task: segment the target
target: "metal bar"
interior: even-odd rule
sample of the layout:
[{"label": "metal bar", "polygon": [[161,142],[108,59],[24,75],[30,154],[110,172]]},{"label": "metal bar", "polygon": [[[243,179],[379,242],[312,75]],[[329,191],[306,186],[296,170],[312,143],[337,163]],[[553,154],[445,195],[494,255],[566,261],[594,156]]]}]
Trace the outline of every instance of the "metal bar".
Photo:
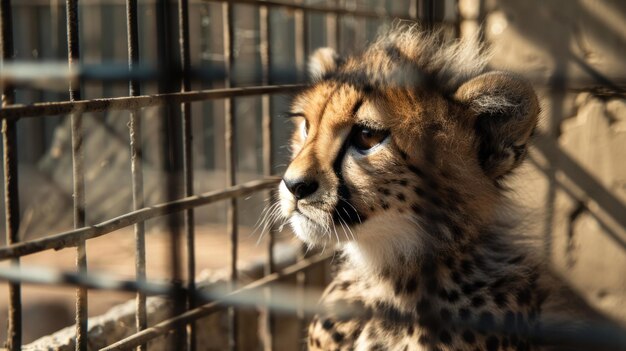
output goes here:
[{"label": "metal bar", "polygon": [[[338,51],[339,45],[339,35],[338,16],[335,14],[329,14],[325,16],[326,24],[326,45]],[[336,0],[326,0],[329,1],[338,1]]]},{"label": "metal bar", "polygon": [[[2,120],[3,155],[4,179],[5,225],[7,246],[19,242],[19,226],[20,220],[17,157],[17,148],[16,121]],[[9,283],[7,338],[6,346],[9,351],[16,351],[21,349],[22,339],[22,321],[21,288],[20,283]],[[0,66],[14,59],[13,32],[11,0],[1,0],[0,5]],[[0,111],[15,103],[15,90],[11,84],[2,84],[2,100]],[[12,266],[19,266],[19,256],[11,260]]]},{"label": "metal bar", "polygon": [[[130,140],[131,168],[132,186],[133,206],[133,210],[141,209],[144,205],[143,182],[142,155],[142,138],[141,117],[139,109],[130,111],[130,122],[129,126]],[[137,0],[126,0],[128,55],[128,62],[129,70],[132,71],[139,63],[139,56]],[[139,222],[134,225],[135,245],[136,245],[135,260],[135,272],[138,282],[146,279],[145,222]],[[139,332],[147,328],[146,296],[144,292],[138,291],[136,297],[136,309],[135,316],[136,330]],[[140,86],[138,80],[131,80],[129,83],[129,96],[140,96]],[[138,351],[147,351],[147,344],[142,344],[137,347]]]},{"label": "metal bar", "polygon": [[[302,10],[296,10],[294,14],[294,21],[295,33],[294,37],[295,45],[295,58],[296,66],[298,71],[299,81],[303,81],[305,77],[302,73],[306,73],[306,60],[309,52],[308,43],[308,23],[306,15]],[[302,3],[302,0],[296,0],[296,4]]]},{"label": "metal bar", "polygon": [[[127,350],[139,344],[156,338],[167,333],[178,326],[204,317],[221,309],[227,308],[233,304],[223,300],[212,302],[189,311],[165,321],[161,322],[156,325],[141,332],[128,337],[100,350],[102,351]],[[291,276],[307,268],[323,262],[328,259],[333,254],[325,254],[300,261],[279,271],[266,276],[232,292],[227,296],[232,297],[266,286],[271,283]],[[316,312],[316,308],[312,308],[312,312]],[[257,299],[257,303],[262,300]],[[275,307],[281,307],[280,305]]]},{"label": "metal bar", "polygon": [[271,188],[277,185],[280,179],[273,177],[248,182],[221,190],[209,192],[155,205],[128,213],[91,226],[65,232],[39,239],[10,245],[0,249],[0,260],[18,257],[52,249],[57,250],[75,246],[81,241],[99,237],[117,230],[149,219],[154,218],[227,199],[246,195]]},{"label": "metal bar", "polygon": [[[234,186],[236,183],[236,162],[237,162],[235,133],[236,129],[235,120],[236,113],[235,108],[235,102],[233,98],[229,98],[224,100],[225,136],[225,154],[226,180],[227,186]],[[222,7],[224,59],[226,77],[224,84],[226,88],[230,88],[233,84],[232,68],[233,64],[234,20],[233,7],[230,2],[225,2]],[[229,273],[230,289],[236,289],[238,275],[237,270],[238,223],[237,212],[237,199],[231,198],[228,206],[227,219],[227,230],[230,244],[229,249],[230,255],[229,267],[230,271]],[[237,350],[238,346],[237,340],[238,320],[237,311],[232,307],[228,309],[228,322],[229,326],[228,345],[228,349],[232,351]]]},{"label": "metal bar", "polygon": [[[268,6],[261,5],[259,8],[259,35],[260,57],[262,72],[262,85],[270,85],[271,69],[271,24]],[[272,172],[273,157],[272,136],[271,97],[266,94],[261,97],[262,130],[263,168],[263,175],[270,176]],[[260,316],[260,339],[262,340],[263,350],[270,351],[274,349],[274,341],[273,337],[274,327],[274,317],[270,309],[265,309]],[[267,275],[271,274],[275,271],[274,256],[273,250],[275,241],[273,229],[270,225],[267,232],[266,259],[264,269],[264,274]],[[266,301],[271,304],[271,288],[266,288],[264,292]],[[273,192],[269,191],[270,203],[273,196]]]},{"label": "metal bar", "polygon": [[[184,195],[189,196],[193,195],[193,160],[192,141],[193,139],[191,113],[191,106],[188,102],[181,104],[181,113],[183,133],[182,137],[183,145],[183,163]],[[178,14],[180,54],[182,77],[181,92],[191,91],[190,78],[190,71],[191,65],[190,61],[189,28],[189,17],[188,0],[179,0],[178,5]],[[184,215],[187,259],[187,310],[192,309],[196,307],[195,294],[196,289],[195,280],[196,273],[195,268],[195,227],[194,210],[192,208],[185,211]],[[196,351],[196,327],[194,322],[187,325],[187,350],[192,351]]]},{"label": "metal bar", "polygon": [[[343,14],[341,13],[336,13],[336,25],[335,30],[336,30],[335,34],[336,50],[341,53],[344,48],[343,47],[343,42],[342,44],[343,35],[342,37],[343,31]],[[343,3],[343,0],[335,0],[335,3],[339,5]]]},{"label": "metal bar", "polygon": [[[294,41],[296,66],[299,72],[306,73],[306,60],[308,56],[308,24],[306,14],[301,10],[296,10],[294,14],[294,24],[295,30]],[[307,337],[303,304],[304,304],[304,296],[306,280],[306,272],[300,272],[296,274],[296,295],[297,309],[296,314],[298,326],[298,335],[297,340],[301,340],[297,348],[302,349],[306,349],[306,335]],[[302,243],[296,258],[302,261],[305,257],[306,248]],[[302,4],[303,0],[297,0],[296,4]],[[305,77],[301,77],[303,80]]]},{"label": "metal bar", "polygon": [[262,86],[205,90],[187,92],[146,95],[135,97],[124,97],[105,99],[99,99],[45,103],[40,103],[28,105],[13,105],[0,110],[0,119],[14,119],[34,117],[45,115],[49,116],[76,113],[99,112],[121,110],[132,110],[152,106],[164,106],[168,104],[177,104],[198,101],[227,98],[239,96],[249,96],[265,94],[292,93],[306,86],[299,84],[290,84],[286,85]]},{"label": "metal bar", "polygon": [[[73,188],[73,205],[74,227],[80,228],[85,226],[85,204],[83,154],[82,115],[79,111],[71,115],[71,129]],[[78,0],[66,0],[67,31],[68,65],[71,72],[75,63],[79,63],[80,57],[78,14]],[[87,338],[88,296],[86,288],[78,288],[76,292],[76,351],[87,351]],[[85,242],[81,240],[77,244],[77,255],[76,260],[77,270],[81,273],[87,273],[87,256]],[[80,84],[70,80],[69,87],[70,102],[81,100]]]},{"label": "metal bar", "polygon": [[410,0],[409,5],[408,13],[412,20],[417,21],[419,20],[419,1],[421,0]]},{"label": "metal bar", "polygon": [[391,19],[395,18],[399,19],[410,20],[411,18],[404,13],[390,14],[378,11],[356,10],[347,9],[339,6],[329,7],[331,6],[306,5],[299,3],[288,3],[277,1],[269,1],[247,0],[202,0],[209,2],[226,2],[234,4],[259,5],[261,4],[271,7],[279,7],[294,10],[299,10],[314,13],[318,13],[342,15],[348,15],[356,17],[373,18],[379,19],[384,18]]}]

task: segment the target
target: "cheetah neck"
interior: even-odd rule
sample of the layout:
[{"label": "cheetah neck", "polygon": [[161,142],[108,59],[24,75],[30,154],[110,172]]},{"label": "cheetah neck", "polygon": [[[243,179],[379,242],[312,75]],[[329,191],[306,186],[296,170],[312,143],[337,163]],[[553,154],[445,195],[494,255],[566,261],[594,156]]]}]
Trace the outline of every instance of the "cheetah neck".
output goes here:
[{"label": "cheetah neck", "polygon": [[[458,294],[471,294],[506,277],[511,281],[528,282],[537,266],[535,261],[527,256],[523,246],[515,245],[508,235],[500,233],[496,234],[490,231],[456,250],[444,250],[431,245],[418,247],[418,239],[411,245],[401,240],[391,240],[377,243],[367,242],[351,242],[345,245],[343,252],[347,259],[344,268],[352,272],[356,279],[368,282],[372,286],[387,281],[388,290],[393,290],[392,296],[398,297],[406,286],[416,286],[417,293],[440,294],[444,299],[449,293],[450,287],[454,286]],[[413,232],[396,235],[396,237],[420,237]],[[436,287],[431,283],[437,281]]]}]

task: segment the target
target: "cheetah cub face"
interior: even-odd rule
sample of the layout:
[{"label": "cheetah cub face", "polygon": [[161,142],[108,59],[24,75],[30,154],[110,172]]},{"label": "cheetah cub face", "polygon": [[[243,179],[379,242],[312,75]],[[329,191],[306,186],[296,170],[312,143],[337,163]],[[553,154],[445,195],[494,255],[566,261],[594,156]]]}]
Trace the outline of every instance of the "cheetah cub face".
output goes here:
[{"label": "cheetah cub face", "polygon": [[484,73],[485,60],[462,43],[451,44],[446,50],[435,44],[435,38],[410,31],[391,33],[374,44],[361,55],[344,59],[328,48],[318,50],[311,58],[310,69],[313,83],[294,99],[291,112],[296,127],[291,140],[293,156],[279,189],[281,210],[299,238],[310,245],[345,244],[346,249],[375,254],[412,255],[426,248],[447,249],[471,239],[480,226],[491,221],[499,201],[500,181],[524,159],[527,143],[537,122],[538,106],[536,96],[528,83],[513,75],[501,72]]}]

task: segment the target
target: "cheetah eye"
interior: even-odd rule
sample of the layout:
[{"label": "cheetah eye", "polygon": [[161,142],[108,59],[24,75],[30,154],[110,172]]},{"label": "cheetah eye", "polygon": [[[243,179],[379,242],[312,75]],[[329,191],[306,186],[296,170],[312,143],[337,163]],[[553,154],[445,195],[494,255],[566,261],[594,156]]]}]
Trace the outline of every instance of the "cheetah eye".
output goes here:
[{"label": "cheetah eye", "polygon": [[374,147],[379,144],[389,135],[388,131],[374,129],[360,125],[356,125],[353,129],[350,138],[350,143],[360,152],[368,151]]}]

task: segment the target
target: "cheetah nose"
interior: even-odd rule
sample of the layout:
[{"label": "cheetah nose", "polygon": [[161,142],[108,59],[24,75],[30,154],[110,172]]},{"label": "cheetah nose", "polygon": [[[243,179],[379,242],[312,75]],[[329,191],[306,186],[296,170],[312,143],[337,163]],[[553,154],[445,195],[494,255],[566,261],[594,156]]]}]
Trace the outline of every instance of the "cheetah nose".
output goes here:
[{"label": "cheetah nose", "polygon": [[282,178],[287,188],[294,196],[298,200],[302,199],[314,193],[318,189],[319,185],[317,181],[313,179],[300,178],[294,179]]}]

